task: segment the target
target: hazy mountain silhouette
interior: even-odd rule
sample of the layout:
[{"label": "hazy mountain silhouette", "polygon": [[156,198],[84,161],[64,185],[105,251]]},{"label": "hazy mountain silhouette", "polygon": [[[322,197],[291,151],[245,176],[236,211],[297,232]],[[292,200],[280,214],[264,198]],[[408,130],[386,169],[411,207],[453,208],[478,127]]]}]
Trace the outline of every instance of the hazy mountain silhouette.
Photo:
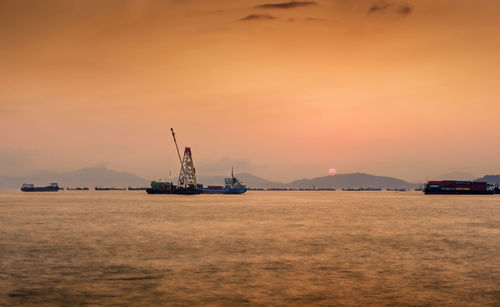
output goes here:
[{"label": "hazy mountain silhouette", "polygon": [[133,174],[125,172],[120,172],[101,167],[97,168],[85,168],[73,171],[65,172],[44,172],[36,175],[19,177],[8,176],[0,176],[0,189],[18,189],[24,183],[32,183],[36,185],[47,185],[52,182],[56,182],[63,187],[71,186],[69,187],[84,186],[92,187],[99,186],[148,186],[150,181]]},{"label": "hazy mountain silhouette", "polygon": [[[271,188],[269,187],[277,188],[281,188],[286,186],[286,184],[279,182],[274,182],[254,175],[249,173],[236,173],[235,176],[243,182],[246,186],[253,188]],[[197,180],[199,184],[210,185],[224,185],[224,178],[229,176],[198,176]]]},{"label": "hazy mountain silhouette", "polygon": [[473,180],[475,181],[482,182],[486,182],[490,184],[500,184],[500,175],[486,175],[486,176]]},{"label": "hazy mountain silhouette", "polygon": [[[247,173],[240,173],[235,175],[237,177],[243,181],[248,187],[255,188],[335,188],[362,187],[391,188],[413,188],[418,187],[423,184],[415,183],[410,183],[396,178],[370,175],[361,173],[347,174],[339,174],[331,176],[320,177],[309,179],[301,179],[289,183],[275,182]],[[214,185],[223,185],[225,176],[198,176],[198,183]]]},{"label": "hazy mountain silhouette", "polygon": [[[45,172],[31,176],[0,176],[0,189],[19,189],[23,183],[32,183],[36,185],[46,185],[52,182],[58,182],[60,186],[67,187],[86,186],[90,187],[101,186],[112,186],[116,187],[135,186],[149,186],[149,180],[127,172],[121,172],[112,170],[102,167],[96,168],[85,168],[73,171],[65,172]],[[362,173],[340,174],[309,179],[302,179],[287,183],[271,181],[254,175],[249,173],[238,173],[234,175],[250,188],[284,188],[288,187],[295,188],[356,188],[360,187],[389,188],[413,188],[421,186],[422,184],[409,182],[399,179],[391,177],[370,175]],[[206,185],[224,185],[224,178],[227,176],[198,176],[198,183]],[[486,181],[491,184],[500,183],[500,175],[489,175],[473,181]],[[175,177],[172,182],[176,183],[177,179]],[[458,178],[445,178],[454,180]]]},{"label": "hazy mountain silhouette", "polygon": [[414,188],[419,186],[422,184],[414,183],[410,183],[396,178],[381,176],[377,176],[361,173],[354,173],[350,174],[340,174],[329,176],[313,178],[314,179],[303,179],[294,181],[288,184],[288,186],[296,188],[355,188],[362,187],[366,188],[370,187],[379,188]]}]

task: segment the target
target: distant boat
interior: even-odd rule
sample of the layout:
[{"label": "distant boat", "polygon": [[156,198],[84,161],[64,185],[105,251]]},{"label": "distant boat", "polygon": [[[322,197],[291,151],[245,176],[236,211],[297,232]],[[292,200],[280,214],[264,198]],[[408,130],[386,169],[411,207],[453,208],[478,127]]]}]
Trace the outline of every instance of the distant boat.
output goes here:
[{"label": "distant boat", "polygon": [[66,190],[74,190],[83,191],[87,191],[90,189],[87,187],[81,187],[71,188],[67,187]]},{"label": "distant boat", "polygon": [[112,190],[110,191],[122,190],[126,190],[126,188],[121,188],[111,187],[107,188],[109,187],[95,187],[95,190],[98,191],[108,191]]},{"label": "distant boat", "polygon": [[392,188],[387,188],[387,191],[403,192],[405,192],[409,191],[405,188],[394,188],[390,189]]},{"label": "distant boat", "polygon": [[127,190],[134,191],[142,190],[146,190],[149,188],[147,187],[128,187]]},{"label": "distant boat", "polygon": [[231,177],[225,178],[225,186],[207,186],[206,188],[202,188],[203,194],[241,194],[246,193],[247,189],[246,185],[245,185],[239,181],[239,179],[234,176],[233,169],[231,171]]},{"label": "distant boat", "polygon": [[382,189],[380,188],[374,188],[368,187],[370,188],[343,188],[342,191],[382,191]]},{"label": "distant boat", "polygon": [[32,184],[23,184],[20,190],[24,192],[56,192],[60,190],[58,183],[52,183],[48,186],[42,187],[36,187]]}]

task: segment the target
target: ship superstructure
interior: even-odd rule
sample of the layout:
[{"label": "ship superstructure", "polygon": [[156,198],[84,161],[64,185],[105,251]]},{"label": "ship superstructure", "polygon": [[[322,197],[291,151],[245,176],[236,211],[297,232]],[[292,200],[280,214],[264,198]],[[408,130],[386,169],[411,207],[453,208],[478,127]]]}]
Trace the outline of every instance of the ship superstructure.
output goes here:
[{"label": "ship superstructure", "polygon": [[206,194],[242,194],[246,192],[247,191],[247,187],[240,180],[234,176],[233,167],[231,170],[231,177],[225,178],[225,186],[208,186],[205,188],[203,188],[203,193]]}]

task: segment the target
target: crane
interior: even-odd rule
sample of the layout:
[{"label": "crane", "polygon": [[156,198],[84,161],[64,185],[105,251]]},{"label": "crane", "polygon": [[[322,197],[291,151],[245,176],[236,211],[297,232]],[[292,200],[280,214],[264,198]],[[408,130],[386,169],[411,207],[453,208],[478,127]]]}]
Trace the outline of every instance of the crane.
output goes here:
[{"label": "crane", "polygon": [[196,188],[197,186],[195,170],[193,161],[190,147],[185,147],[184,156],[182,160],[180,153],[173,128],[171,128],[173,138],[176,148],[181,166],[178,182],[178,186],[186,188],[191,187]]}]

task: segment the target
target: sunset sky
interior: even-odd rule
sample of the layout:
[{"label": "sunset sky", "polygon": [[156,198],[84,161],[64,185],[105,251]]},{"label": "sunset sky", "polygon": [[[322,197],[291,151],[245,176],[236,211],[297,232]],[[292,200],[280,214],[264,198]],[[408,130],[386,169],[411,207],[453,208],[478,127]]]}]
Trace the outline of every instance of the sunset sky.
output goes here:
[{"label": "sunset sky", "polygon": [[45,170],[60,171],[96,166],[132,172],[152,180],[178,171],[178,162],[169,129],[173,126],[182,145],[191,146],[198,175],[228,174],[232,164],[237,172],[249,172],[269,179],[286,181],[307,177],[326,176],[332,167],[339,173],[363,172],[415,181],[453,171],[467,172],[478,176],[500,173],[500,0],[442,0],[398,1],[326,0],[289,2],[276,0],[211,1],[207,0],[119,0],[51,1],[0,0],[0,175],[22,175]]}]

